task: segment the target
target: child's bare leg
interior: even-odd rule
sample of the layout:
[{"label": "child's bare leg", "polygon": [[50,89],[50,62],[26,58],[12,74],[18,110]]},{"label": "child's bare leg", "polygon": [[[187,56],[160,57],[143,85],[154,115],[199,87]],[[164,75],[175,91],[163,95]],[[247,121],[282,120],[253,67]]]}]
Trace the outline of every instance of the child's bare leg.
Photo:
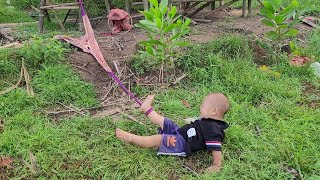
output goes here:
[{"label": "child's bare leg", "polygon": [[[147,115],[147,116],[151,121],[153,123],[160,126],[161,128],[162,129],[163,129],[164,119],[164,117],[157,113],[158,112],[153,111],[152,112]],[[145,114],[152,106],[152,104],[154,99],[154,95],[149,95],[142,104],[141,107],[142,110]]]},{"label": "child's bare leg", "polygon": [[120,139],[126,142],[131,143],[132,143],[141,147],[145,148],[160,147],[160,144],[162,139],[162,135],[158,134],[159,135],[147,136],[141,136],[135,135],[131,133],[129,133],[118,128],[116,130],[116,136]]}]

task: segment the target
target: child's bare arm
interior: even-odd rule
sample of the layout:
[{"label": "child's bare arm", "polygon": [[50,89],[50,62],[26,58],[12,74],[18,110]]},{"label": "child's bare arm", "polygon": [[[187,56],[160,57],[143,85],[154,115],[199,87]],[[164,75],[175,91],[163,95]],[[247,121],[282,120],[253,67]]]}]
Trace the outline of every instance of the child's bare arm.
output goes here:
[{"label": "child's bare arm", "polygon": [[220,151],[212,151],[213,159],[213,164],[209,167],[208,167],[206,171],[209,172],[220,172],[221,166],[222,156],[222,152]]}]

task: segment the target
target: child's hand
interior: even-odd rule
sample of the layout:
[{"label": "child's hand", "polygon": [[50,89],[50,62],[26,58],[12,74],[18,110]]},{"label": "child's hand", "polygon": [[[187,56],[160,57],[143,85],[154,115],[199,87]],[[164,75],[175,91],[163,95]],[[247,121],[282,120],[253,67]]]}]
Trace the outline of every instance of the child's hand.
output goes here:
[{"label": "child's hand", "polygon": [[220,166],[213,165],[209,167],[205,170],[206,173],[219,172],[220,172],[221,168]]},{"label": "child's hand", "polygon": [[149,95],[144,101],[141,106],[140,109],[144,112],[149,111],[147,110],[151,107],[154,100],[155,95]]}]

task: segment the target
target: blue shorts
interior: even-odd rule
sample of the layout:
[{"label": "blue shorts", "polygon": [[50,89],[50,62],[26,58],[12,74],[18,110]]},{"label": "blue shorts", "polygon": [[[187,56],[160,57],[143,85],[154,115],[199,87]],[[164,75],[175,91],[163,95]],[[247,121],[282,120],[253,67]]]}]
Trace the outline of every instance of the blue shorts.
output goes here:
[{"label": "blue shorts", "polygon": [[186,142],[185,140],[179,132],[179,130],[178,132],[179,126],[177,125],[171,120],[167,118],[164,118],[164,122],[163,129],[161,129],[159,130],[159,134],[162,134],[162,139],[157,155],[169,155],[186,156]]}]

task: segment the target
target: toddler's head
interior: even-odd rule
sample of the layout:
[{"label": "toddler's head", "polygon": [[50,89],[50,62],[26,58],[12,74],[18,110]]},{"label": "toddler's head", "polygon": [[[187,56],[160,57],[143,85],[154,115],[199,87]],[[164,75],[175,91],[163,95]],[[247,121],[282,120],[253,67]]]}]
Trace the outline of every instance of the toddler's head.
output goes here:
[{"label": "toddler's head", "polygon": [[200,117],[203,118],[209,118],[213,119],[222,120],[224,119],[224,114],[229,110],[230,104],[228,99],[224,94],[220,93],[211,93],[205,97],[201,105],[200,110]]}]

